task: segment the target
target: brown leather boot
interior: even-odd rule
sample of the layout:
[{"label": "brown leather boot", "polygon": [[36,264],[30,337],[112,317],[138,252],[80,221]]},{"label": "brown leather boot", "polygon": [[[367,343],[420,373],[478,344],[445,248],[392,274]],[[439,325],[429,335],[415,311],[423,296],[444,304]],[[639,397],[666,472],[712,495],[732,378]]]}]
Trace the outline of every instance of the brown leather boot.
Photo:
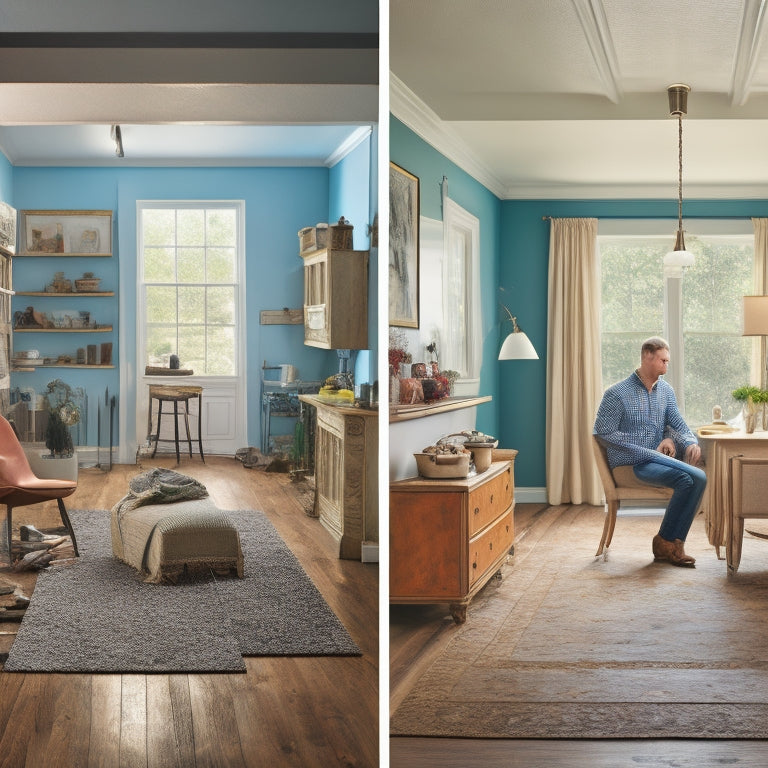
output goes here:
[{"label": "brown leather boot", "polygon": [[657,534],[654,538],[652,544],[653,553],[655,561],[660,562],[664,561],[669,562],[673,565],[683,567],[694,567],[695,563],[695,559],[684,552],[684,544],[682,540],[678,539],[671,541],[666,540]]}]

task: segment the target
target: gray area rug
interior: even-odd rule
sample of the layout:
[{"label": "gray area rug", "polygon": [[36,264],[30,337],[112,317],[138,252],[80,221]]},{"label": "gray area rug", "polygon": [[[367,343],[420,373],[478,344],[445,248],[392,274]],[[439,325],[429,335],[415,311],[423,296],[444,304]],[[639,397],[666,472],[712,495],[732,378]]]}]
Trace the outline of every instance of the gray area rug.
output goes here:
[{"label": "gray area rug", "polygon": [[7,672],[231,672],[246,671],[242,656],[286,656],[357,655],[361,652],[263,512],[228,512],[240,534],[245,563],[245,578],[213,578],[172,585],[145,584],[136,570],[112,557],[108,511],[70,511],[82,557],[72,565],[57,566],[40,574],[30,604],[3,669]]},{"label": "gray area rug", "polygon": [[453,630],[453,636],[392,716],[391,730],[394,735],[493,738],[617,738],[768,739],[768,543],[746,536],[740,572],[729,581],[724,564],[707,543],[701,516],[695,522],[685,549],[698,559],[694,570],[653,562],[650,547],[661,517],[619,518],[608,561],[593,559],[604,520],[602,509],[584,507],[565,512],[551,507],[519,542],[501,581],[492,580],[469,607],[467,623]]}]

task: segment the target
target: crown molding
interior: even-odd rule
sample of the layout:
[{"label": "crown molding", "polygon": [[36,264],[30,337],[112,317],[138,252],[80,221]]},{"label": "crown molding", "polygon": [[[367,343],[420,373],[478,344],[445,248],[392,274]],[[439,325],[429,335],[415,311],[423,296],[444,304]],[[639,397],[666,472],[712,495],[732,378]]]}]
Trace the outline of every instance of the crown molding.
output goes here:
[{"label": "crown molding", "polygon": [[[521,183],[507,186],[500,197],[505,200],[659,200],[676,199],[676,192],[668,185],[616,184],[548,184],[542,185]],[[687,184],[684,201],[695,199],[768,199],[768,182],[749,184]]]},{"label": "crown molding", "polygon": [[395,75],[390,72],[390,113],[438,151],[465,171],[498,197],[504,198],[505,188],[503,182],[475,157],[468,145],[462,140],[414,93]]},{"label": "crown molding", "polygon": [[329,168],[334,166],[348,155],[368,138],[372,133],[372,126],[362,126],[357,129],[338,147],[327,157],[324,163]]}]

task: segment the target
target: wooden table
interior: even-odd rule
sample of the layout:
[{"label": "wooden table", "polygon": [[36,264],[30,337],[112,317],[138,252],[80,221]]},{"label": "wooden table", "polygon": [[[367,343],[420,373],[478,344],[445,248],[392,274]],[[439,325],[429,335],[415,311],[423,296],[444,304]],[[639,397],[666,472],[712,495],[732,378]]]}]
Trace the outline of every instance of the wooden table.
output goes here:
[{"label": "wooden table", "polygon": [[705,525],[709,543],[715,547],[718,559],[724,559],[720,553],[720,548],[726,546],[730,504],[729,482],[730,478],[730,458],[739,455],[750,457],[768,457],[768,431],[757,431],[750,434],[740,431],[736,432],[711,435],[699,435],[708,480],[703,502]]}]

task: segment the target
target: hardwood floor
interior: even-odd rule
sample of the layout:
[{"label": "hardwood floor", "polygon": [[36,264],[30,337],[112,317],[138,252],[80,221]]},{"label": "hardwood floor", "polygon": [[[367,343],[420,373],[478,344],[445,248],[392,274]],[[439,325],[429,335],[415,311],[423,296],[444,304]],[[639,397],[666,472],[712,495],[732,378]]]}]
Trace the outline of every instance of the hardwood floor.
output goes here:
[{"label": "hardwood floor", "polygon": [[[378,565],[337,559],[338,547],[316,518],[305,515],[306,483],[293,484],[287,475],[247,469],[232,458],[206,457],[206,464],[185,458],[177,470],[204,483],[216,504],[222,509],[258,509],[265,512],[364,654],[360,657],[246,658],[246,674],[0,674],[0,767],[19,768],[67,767],[176,768],[259,766],[378,766]],[[152,465],[175,467],[174,459],[160,459],[140,465],[115,465],[112,471],[81,470],[77,492],[67,500],[67,508],[111,508],[126,492],[129,478]],[[32,523],[40,528],[60,525],[56,504],[15,509],[14,524]]]},{"label": "hardwood floor", "polygon": [[[394,737],[389,739],[389,762],[392,768],[621,768],[641,765],[645,768],[713,768],[726,765],[742,768],[763,768],[768,765],[768,741],[656,740],[571,740],[473,739]],[[452,638],[456,628],[445,606],[392,605],[390,609],[390,713],[396,710],[417,680]],[[534,530],[541,512],[547,508],[545,504],[517,504],[515,514],[516,538],[517,542]],[[482,590],[474,601],[484,600]]]}]

